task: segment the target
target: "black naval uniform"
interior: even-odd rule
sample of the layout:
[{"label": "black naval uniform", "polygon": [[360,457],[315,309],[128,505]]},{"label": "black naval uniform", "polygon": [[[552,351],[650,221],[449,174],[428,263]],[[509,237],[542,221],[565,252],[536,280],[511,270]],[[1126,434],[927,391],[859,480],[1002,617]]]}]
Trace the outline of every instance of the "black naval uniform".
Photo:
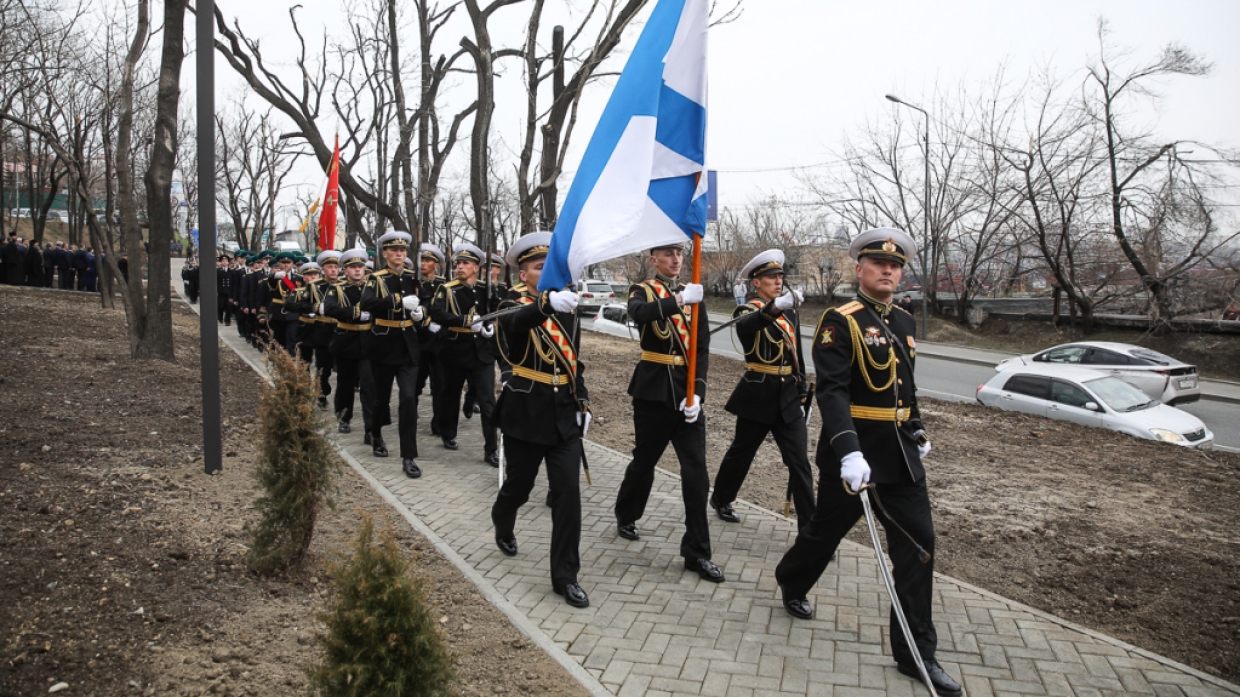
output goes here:
[{"label": "black naval uniform", "polygon": [[[438,357],[441,340],[442,330],[438,333],[430,331],[428,322],[419,327],[419,340],[421,351],[416,389],[419,397],[429,380],[432,396],[440,395],[443,388],[442,366]],[[418,295],[423,307],[428,313],[435,293],[447,280],[443,277],[437,275],[429,278],[424,277],[420,278]],[[436,396],[432,401],[431,435],[439,435],[438,413],[434,410],[437,400]]]},{"label": "black naval uniform", "polygon": [[241,306],[248,311],[244,315],[246,319],[245,328],[248,341],[253,345],[262,347],[264,339],[270,335],[265,325],[266,313],[262,303],[262,290],[270,273],[270,269],[264,267],[257,270],[251,269],[243,279],[242,284]]},{"label": "black naval uniform", "polygon": [[320,308],[334,286],[322,277],[313,283],[308,283],[299,288],[294,298],[286,304],[289,310],[300,314],[300,332],[298,340],[300,345],[300,358],[308,364],[313,360],[319,379],[321,400],[325,400],[332,392],[330,378],[333,368],[333,361],[330,346],[334,333],[335,319],[320,312]]},{"label": "black naval uniform", "polygon": [[492,417],[495,404],[494,391],[495,367],[494,340],[486,338],[470,328],[476,318],[495,308],[486,301],[486,288],[481,282],[471,286],[455,279],[442,285],[435,293],[430,310],[430,319],[441,326],[442,342],[439,355],[443,372],[443,391],[435,394],[440,433],[445,442],[455,440],[458,432],[461,390],[467,380],[476,387],[477,401],[480,407],[485,453],[491,455],[497,452],[497,439]]},{"label": "black naval uniform", "polygon": [[737,416],[734,439],[722,461],[716,479],[711,504],[716,507],[733,504],[759,448],[769,433],[773,436],[789,473],[789,487],[797,513],[798,528],[806,527],[813,515],[815,506],[812,471],[807,454],[807,424],[803,407],[807,405],[810,386],[806,375],[797,314],[793,309],[779,311],[772,302],[755,299],[734,309],[733,317],[742,317],[734,327],[747,361],[747,369],[724,408]]},{"label": "black naval uniform", "polygon": [[284,347],[290,355],[296,356],[296,329],[299,317],[284,306],[287,301],[292,300],[297,289],[296,277],[290,270],[283,279],[277,278],[275,271],[261,284],[262,304],[266,307],[268,328],[273,342],[278,346]]},{"label": "black naval uniform", "polygon": [[[695,394],[701,405],[704,401],[709,360],[709,328],[702,308],[697,327],[689,327],[690,308],[680,308],[674,296],[683,288],[676,279],[658,278],[631,286],[627,313],[640,329],[641,359],[635,368],[628,390],[633,400],[635,446],[617,497],[615,512],[620,526],[637,522],[643,516],[654,479],[654,470],[669,442],[674,448],[680,463],[686,527],[679,552],[687,560],[711,560],[711,551],[706,508],[710,482],[705,460],[705,413],[693,423],[686,423],[680,404],[686,397],[688,331],[697,331]],[[683,336],[674,318],[679,318],[686,328]]]},{"label": "black naval uniform", "polygon": [[335,320],[330,348],[337,371],[337,390],[334,398],[333,409],[338,421],[343,424],[350,424],[354,413],[355,388],[360,386],[360,398],[366,434],[374,432],[373,401],[375,388],[369,364],[363,349],[363,338],[373,328],[373,322],[369,317],[362,319],[361,301],[365,284],[354,285],[346,281],[330,287],[323,300],[326,314]]},{"label": "black naval uniform", "polygon": [[216,276],[217,310],[217,322],[222,323],[226,326],[231,325],[232,308],[230,301],[230,290],[232,278],[230,268],[225,267],[223,268],[217,268]]},{"label": "black naval uniform", "polygon": [[534,291],[503,302],[503,306],[525,305],[524,309],[499,319],[499,335],[503,341],[505,362],[512,368],[497,406],[499,425],[504,434],[504,450],[508,477],[500,489],[491,514],[498,540],[513,540],[517,512],[528,500],[542,461],[546,460],[552,512],[550,563],[552,586],[558,589],[576,582],[580,567],[581,509],[580,495],[581,429],[577,421],[578,413],[588,408],[588,394],[583,377],[584,367],[577,354],[580,329],[575,313],[556,313],[550,305],[549,292],[538,294]]},{"label": "black naval uniform", "polygon": [[382,427],[391,423],[390,402],[393,380],[398,388],[398,425],[401,459],[413,459],[418,457],[416,426],[418,413],[416,385],[420,352],[416,324],[402,305],[402,299],[418,293],[418,276],[410,270],[394,271],[385,267],[371,275],[364,286],[360,306],[361,310],[372,314],[372,328],[363,334],[362,344],[375,385],[373,433],[376,443],[382,443],[380,431]]},{"label": "black naval uniform", "polygon": [[[864,514],[859,497],[846,492],[841,481],[841,458],[860,450],[871,468],[871,478],[886,511],[933,556],[935,539],[924,469],[919,454],[917,432],[923,430],[913,380],[915,349],[913,316],[901,309],[860,296],[857,300],[824,313],[815,335],[812,354],[816,370],[816,396],[824,422],[816,456],[820,474],[818,507],[809,525],[801,528],[795,542],[777,566],[776,577],[787,599],[804,599],[824,571],[841,540]],[[933,562],[922,564],[912,543],[899,531],[887,528],[888,551],[893,565],[896,591],[923,661],[934,660],[938,636],[931,619]],[[893,611],[890,616],[890,632],[894,657],[902,666],[915,663]],[[903,349],[903,353],[890,344],[894,339]],[[876,517],[887,527],[887,518],[880,514]]]}]

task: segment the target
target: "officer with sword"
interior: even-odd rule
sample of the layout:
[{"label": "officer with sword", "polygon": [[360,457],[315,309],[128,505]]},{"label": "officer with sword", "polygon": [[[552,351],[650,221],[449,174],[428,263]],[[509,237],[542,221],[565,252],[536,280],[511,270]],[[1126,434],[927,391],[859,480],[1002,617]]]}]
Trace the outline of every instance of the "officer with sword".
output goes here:
[{"label": "officer with sword", "polygon": [[536,291],[550,243],[550,232],[536,232],[521,237],[505,256],[510,267],[518,268],[523,290],[500,307],[515,309],[498,320],[497,344],[512,373],[505,380],[496,411],[502,438],[503,460],[508,476],[501,486],[491,512],[498,549],[510,557],[519,551],[514,529],[519,508],[527,502],[541,463],[546,462],[551,504],[552,527],[550,557],[552,588],[572,607],[587,607],[590,600],[579,584],[581,522],[580,479],[583,438],[589,428],[591,415],[582,362],[579,357],[580,325],[575,312],[579,299],[573,290]]},{"label": "officer with sword", "polygon": [[727,411],[737,416],[734,439],[723,459],[716,477],[710,505],[720,519],[734,523],[740,522],[740,517],[732,507],[758,450],[768,435],[773,435],[789,474],[789,491],[796,508],[798,525],[801,529],[811,521],[815,506],[812,471],[807,454],[807,419],[812,397],[799,335],[799,318],[796,309],[804,296],[794,289],[784,294],[784,253],[776,248],[760,253],[747,263],[740,274],[754,286],[756,298],[735,308],[736,330],[746,361],[746,370],[725,406]]},{"label": "officer with sword", "polygon": [[869,504],[874,501],[887,536],[894,581],[876,543],[875,550],[884,579],[893,595],[890,624],[893,655],[900,673],[923,680],[932,693],[949,697],[962,694],[961,687],[936,661],[937,634],[932,618],[934,531],[923,460],[931,450],[917,404],[913,373],[916,350],[913,316],[892,304],[906,261],[917,253],[913,238],[898,229],[881,228],[865,231],[852,242],[849,253],[855,259],[859,290],[857,299],[823,314],[814,336],[812,354],[816,371],[816,396],[824,423],[816,454],[820,475],[817,510],[777,567],[775,573],[786,611],[795,618],[812,619],[813,611],[806,596],[825,570],[840,542],[863,514],[872,528],[876,518]]}]

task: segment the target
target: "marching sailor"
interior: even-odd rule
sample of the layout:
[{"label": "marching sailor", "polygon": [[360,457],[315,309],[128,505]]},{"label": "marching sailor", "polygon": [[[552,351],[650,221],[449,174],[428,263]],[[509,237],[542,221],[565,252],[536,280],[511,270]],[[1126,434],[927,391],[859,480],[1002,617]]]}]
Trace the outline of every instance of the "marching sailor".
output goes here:
[{"label": "marching sailor", "polygon": [[[442,390],[442,366],[438,357],[441,332],[441,327],[431,322],[419,328],[419,340],[421,348],[421,356],[417,384],[417,391],[420,396],[429,380],[432,395],[438,395]],[[435,293],[447,280],[438,272],[444,265],[444,253],[433,244],[424,243],[420,246],[419,265],[420,274],[419,297],[423,308],[429,308]],[[438,414],[434,411],[437,401],[432,399],[432,416],[430,425],[431,435],[439,435],[439,427]]]},{"label": "marching sailor", "polygon": [[768,434],[773,435],[789,474],[789,490],[796,509],[798,528],[808,524],[814,512],[814,496],[812,472],[807,454],[807,414],[810,389],[799,333],[799,318],[796,309],[804,297],[795,289],[784,295],[784,252],[770,249],[757,255],[742,269],[741,275],[752,283],[758,297],[734,309],[733,317],[741,317],[734,327],[745,356],[747,369],[724,408],[737,416],[734,439],[720,465],[710,503],[718,517],[728,522],[740,522],[740,517],[732,507],[757,452]]},{"label": "marching sailor", "polygon": [[477,282],[485,253],[473,244],[461,243],[453,249],[454,279],[442,285],[435,293],[430,310],[430,320],[440,327],[443,335],[440,350],[444,380],[442,394],[435,394],[441,438],[445,449],[456,450],[459,419],[458,409],[463,385],[468,380],[476,389],[484,439],[484,462],[498,468],[497,436],[493,422],[495,366],[494,345],[494,326],[489,322],[479,322],[478,318],[497,308],[487,296],[485,285]]},{"label": "marching sailor", "polygon": [[506,381],[496,410],[501,431],[508,478],[503,483],[491,512],[498,547],[505,555],[514,556],[518,550],[514,529],[519,508],[528,501],[541,461],[546,461],[552,512],[552,528],[550,558],[552,588],[572,607],[587,607],[590,599],[578,583],[581,524],[580,479],[582,438],[588,429],[591,417],[587,390],[583,379],[584,367],[578,355],[580,328],[575,311],[579,297],[571,290],[536,291],[549,246],[552,233],[538,232],[522,236],[506,254],[509,265],[518,269],[524,291],[502,306],[523,308],[498,320],[505,360],[513,372]]},{"label": "marching sailor", "polygon": [[[806,595],[823,573],[842,539],[864,513],[861,501],[842,486],[840,479],[854,492],[873,484],[894,570],[895,589],[917,646],[908,646],[893,609],[889,625],[893,653],[900,673],[920,679],[913,652],[917,650],[939,695],[961,695],[961,687],[935,660],[937,636],[932,618],[934,531],[923,460],[931,450],[917,405],[914,378],[914,317],[892,304],[906,261],[917,253],[913,238],[898,229],[882,228],[862,232],[850,246],[860,289],[856,300],[824,313],[814,336],[812,352],[817,378],[816,396],[824,423],[816,454],[820,474],[818,507],[808,526],[804,526],[775,570],[785,608],[793,617],[808,619],[814,616]],[[929,553],[924,562],[919,558],[918,543]]]},{"label": "marching sailor", "polygon": [[354,249],[340,255],[340,264],[344,266],[345,281],[329,288],[323,301],[325,314],[335,320],[330,348],[337,371],[337,387],[333,407],[338,423],[338,433],[349,433],[354,412],[355,388],[360,386],[360,396],[365,430],[364,443],[373,445],[373,408],[374,384],[362,344],[362,337],[373,328],[371,313],[361,310],[360,306],[367,275],[365,265],[368,258],[364,251]]},{"label": "marching sailor", "polygon": [[418,296],[419,285],[417,275],[404,267],[411,236],[408,232],[395,231],[383,235],[378,242],[385,266],[370,276],[363,289],[360,309],[371,314],[372,329],[363,333],[363,348],[375,385],[371,437],[372,453],[379,458],[388,456],[381,434],[382,427],[391,423],[390,403],[393,380],[398,385],[398,429],[403,471],[409,478],[420,478],[421,470],[416,461],[418,454],[416,434],[417,406],[416,386],[419,356],[417,325],[423,322],[425,314]]},{"label": "marching sailor", "polygon": [[[695,327],[690,325],[690,305],[703,301],[703,287],[699,284],[681,285],[678,278],[683,262],[683,250],[678,244],[651,249],[650,260],[657,272],[654,279],[631,286],[627,314],[640,329],[641,358],[634,370],[628,391],[633,400],[635,446],[618,493],[615,509],[619,536],[633,541],[640,538],[636,522],[643,516],[653,484],[654,469],[669,443],[673,446],[680,462],[686,529],[679,548],[687,568],[709,582],[720,583],[726,579],[722,570],[712,562],[706,506],[710,481],[705,462],[706,435],[702,407],[705,394],[709,355],[709,327],[703,310]],[[687,358],[690,332],[697,332],[695,401],[687,404]]]}]

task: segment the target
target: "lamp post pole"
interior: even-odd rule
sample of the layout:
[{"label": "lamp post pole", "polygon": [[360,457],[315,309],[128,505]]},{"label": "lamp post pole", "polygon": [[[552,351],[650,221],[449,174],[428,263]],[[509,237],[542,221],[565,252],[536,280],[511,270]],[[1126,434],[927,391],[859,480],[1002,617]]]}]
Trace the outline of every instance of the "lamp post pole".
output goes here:
[{"label": "lamp post pole", "polygon": [[[925,238],[927,244],[922,247],[929,247],[931,234],[930,225],[930,171],[929,148],[929,133],[930,117],[927,111],[920,107],[907,102],[892,94],[888,94],[884,97],[892,102],[906,106],[919,112],[923,115],[925,123],[924,134],[924,203],[923,207]],[[923,296],[921,305],[922,323],[922,332],[921,339],[925,339],[929,329],[928,324],[928,303],[929,299],[927,274],[929,265],[926,261],[926,249],[922,251],[922,290]]]}]

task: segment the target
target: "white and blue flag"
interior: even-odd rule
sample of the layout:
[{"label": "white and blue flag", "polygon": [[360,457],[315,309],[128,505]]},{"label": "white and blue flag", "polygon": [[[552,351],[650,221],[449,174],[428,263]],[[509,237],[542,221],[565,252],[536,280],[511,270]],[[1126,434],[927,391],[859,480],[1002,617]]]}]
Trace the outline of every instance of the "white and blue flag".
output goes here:
[{"label": "white and blue flag", "polygon": [[576,280],[587,265],[654,247],[682,243],[704,233],[707,215],[705,163],[707,71],[708,0],[659,0],[621,75],[591,139],[558,218],[538,289],[561,289]]}]

